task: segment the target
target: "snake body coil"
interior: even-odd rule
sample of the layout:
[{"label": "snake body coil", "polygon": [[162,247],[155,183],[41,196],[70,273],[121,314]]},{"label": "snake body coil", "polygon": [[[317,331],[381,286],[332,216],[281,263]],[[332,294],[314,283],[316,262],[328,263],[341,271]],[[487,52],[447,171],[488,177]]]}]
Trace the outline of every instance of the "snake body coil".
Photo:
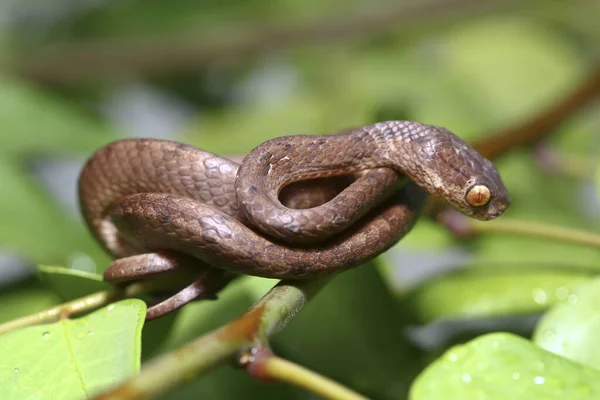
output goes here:
[{"label": "snake body coil", "polygon": [[[406,121],[388,121],[331,136],[288,136],[265,142],[248,154],[241,165],[193,147],[170,141],[141,139],[123,140],[109,144],[96,152],[84,167],[79,180],[80,205],[89,228],[104,247],[118,259],[107,270],[105,277],[112,280],[176,268],[181,259],[173,255],[182,253],[219,269],[272,278],[302,279],[338,272],[361,264],[383,252],[403,237],[417,219],[425,198],[423,191],[443,199],[464,214],[481,219],[495,218],[505,210],[509,202],[508,194],[494,166],[454,134],[443,128]],[[287,207],[281,203],[282,190],[294,182],[356,173],[357,179],[339,193],[312,196],[315,192],[331,185],[308,182],[302,194],[288,193]],[[407,177],[409,182],[399,189],[398,181]],[[296,197],[305,201],[294,204]]]},{"label": "snake body coil", "polygon": [[[372,168],[388,167],[407,177],[430,194],[441,198],[466,215],[485,220],[494,218],[503,213],[509,202],[508,194],[496,169],[491,162],[483,157],[453,133],[443,128],[406,121],[388,121],[360,128],[341,135],[329,136],[294,136],[277,138],[261,144],[248,154],[242,163],[235,185],[239,202],[252,224],[268,235],[292,244],[317,242],[343,230],[352,224],[374,205],[369,201],[365,201],[365,195],[355,191],[342,192],[329,203],[306,210],[292,210],[283,206],[277,198],[281,189],[292,182],[326,176],[345,174]],[[469,191],[475,187],[486,187],[489,191],[489,197],[485,204],[469,204]]]}]

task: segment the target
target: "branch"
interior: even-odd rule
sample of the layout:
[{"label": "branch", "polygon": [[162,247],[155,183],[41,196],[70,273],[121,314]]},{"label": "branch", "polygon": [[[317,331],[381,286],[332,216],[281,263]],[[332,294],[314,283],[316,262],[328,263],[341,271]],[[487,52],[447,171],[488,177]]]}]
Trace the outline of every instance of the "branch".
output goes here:
[{"label": "branch", "polygon": [[463,238],[471,238],[479,234],[488,233],[508,234],[512,236],[526,236],[562,242],[594,247],[600,247],[600,234],[584,230],[564,227],[543,223],[513,219],[504,217],[497,220],[484,222],[466,218],[462,215],[457,213],[452,210],[448,210],[449,212],[440,214],[438,218],[438,222],[447,228],[458,237]]},{"label": "branch", "polygon": [[195,376],[227,360],[233,360],[243,352],[254,347],[266,347],[267,338],[279,332],[332,277],[317,280],[296,282],[281,281],[259,301],[238,319],[187,344],[172,352],[162,355],[146,364],[139,375],[134,376],[115,389],[95,397],[96,400],[133,400],[159,396],[189,380],[191,376]]},{"label": "branch", "polygon": [[555,131],[568,117],[594,100],[600,95],[600,65],[596,65],[587,79],[580,84],[570,93],[552,106],[530,119],[484,138],[474,144],[475,149],[487,158],[495,159],[518,147],[531,146],[536,144]]},{"label": "branch", "polygon": [[[97,292],[55,306],[46,310],[19,318],[0,324],[0,335],[15,330],[35,325],[51,323],[88,311],[96,309],[114,301],[125,298],[138,297],[147,294],[170,290],[181,289],[179,283],[174,280],[155,280],[135,282],[121,288]],[[148,308],[148,314],[152,313],[155,306]],[[154,311],[155,315],[159,309]]]},{"label": "branch", "polygon": [[63,318],[67,318],[71,315],[94,309],[114,300],[118,297],[118,291],[101,291],[57,306],[49,309],[0,324],[0,335],[10,331],[34,325],[55,322]]},{"label": "branch", "polygon": [[[302,25],[282,24],[246,29],[232,35],[203,33],[151,42],[147,40],[122,40],[118,42],[99,41],[76,45],[67,45],[46,50],[40,50],[15,64],[13,68],[18,73],[34,80],[56,84],[71,84],[90,79],[113,78],[136,75],[152,75],[197,70],[208,65],[238,62],[272,52],[289,49],[297,46],[338,42],[357,37],[365,37],[393,29],[419,26],[424,23],[463,14],[467,12],[478,12],[495,10],[501,6],[522,3],[514,0],[430,0],[395,6],[390,5],[374,12],[342,18],[338,14],[328,19]],[[200,37],[208,38],[203,42]]]},{"label": "branch", "polygon": [[367,400],[367,398],[352,391],[333,381],[303,367],[284,359],[269,354],[261,359],[259,363],[260,374],[263,379],[276,379],[280,381],[287,382],[306,389],[324,398],[334,400]]},{"label": "branch", "polygon": [[[140,374],[133,377],[114,389],[96,398],[98,400],[115,400],[144,399],[160,395],[184,383],[187,379],[209,369],[226,360],[230,360],[237,356],[243,356],[243,352],[252,349],[268,348],[267,338],[280,331],[332,277],[308,282],[281,282],[270,291],[255,305],[238,319],[170,353],[165,354],[150,362],[143,368]],[[586,104],[600,92],[600,67],[591,77],[572,93],[552,107],[515,128],[510,128],[477,144],[476,148],[488,157],[496,158],[514,148],[535,143],[550,133],[572,113]],[[593,245],[597,244],[598,238],[584,232],[558,228],[549,229],[545,226],[510,221],[502,226],[497,224],[495,229],[489,222],[485,224],[470,220],[472,232],[499,231],[540,236],[561,240]]]},{"label": "branch", "polygon": [[568,228],[541,223],[503,218],[503,219],[494,221],[491,223],[483,223],[480,221],[471,221],[471,228],[474,233],[500,233],[513,235],[528,236],[557,241],[595,247],[600,247],[600,235],[596,233],[583,230]]}]

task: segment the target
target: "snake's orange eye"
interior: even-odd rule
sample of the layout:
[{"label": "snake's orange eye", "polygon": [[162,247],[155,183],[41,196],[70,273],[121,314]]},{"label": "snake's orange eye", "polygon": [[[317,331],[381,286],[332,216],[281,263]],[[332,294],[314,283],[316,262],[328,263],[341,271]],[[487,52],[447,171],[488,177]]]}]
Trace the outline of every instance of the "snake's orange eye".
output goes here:
[{"label": "snake's orange eye", "polygon": [[489,188],[483,185],[475,185],[469,189],[466,195],[466,200],[470,206],[479,207],[486,205],[491,199],[491,194]]}]

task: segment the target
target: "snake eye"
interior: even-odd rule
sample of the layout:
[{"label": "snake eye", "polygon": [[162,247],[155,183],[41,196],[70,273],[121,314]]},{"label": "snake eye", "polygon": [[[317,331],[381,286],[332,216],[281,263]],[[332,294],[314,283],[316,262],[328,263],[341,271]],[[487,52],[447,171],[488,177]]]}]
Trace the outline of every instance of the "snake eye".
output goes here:
[{"label": "snake eye", "polygon": [[480,207],[485,205],[489,202],[491,198],[491,194],[489,188],[484,185],[475,185],[469,189],[465,197],[468,204],[474,207]]}]

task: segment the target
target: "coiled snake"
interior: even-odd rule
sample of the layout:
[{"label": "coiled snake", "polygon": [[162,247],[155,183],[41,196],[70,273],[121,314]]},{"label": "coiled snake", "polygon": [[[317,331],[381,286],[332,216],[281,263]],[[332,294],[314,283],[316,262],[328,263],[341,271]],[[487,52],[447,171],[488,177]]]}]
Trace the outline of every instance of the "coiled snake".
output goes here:
[{"label": "coiled snake", "polygon": [[[105,272],[108,281],[126,281],[193,267],[198,272],[195,281],[169,300],[149,309],[149,318],[161,315],[197,297],[208,296],[238,273],[285,279],[306,279],[342,271],[360,265],[388,249],[410,230],[420,213],[426,193],[442,199],[465,215],[485,220],[500,216],[509,204],[508,193],[495,167],[462,140],[444,128],[407,121],[387,121],[329,136],[290,136],[273,139],[255,147],[240,164],[187,145],[170,141],[142,139],[121,140],[101,148],[89,159],[80,176],[79,185],[80,205],[87,224],[100,243],[117,259]],[[353,174],[354,180],[348,187],[342,180]],[[204,282],[212,282],[209,289]]]}]

